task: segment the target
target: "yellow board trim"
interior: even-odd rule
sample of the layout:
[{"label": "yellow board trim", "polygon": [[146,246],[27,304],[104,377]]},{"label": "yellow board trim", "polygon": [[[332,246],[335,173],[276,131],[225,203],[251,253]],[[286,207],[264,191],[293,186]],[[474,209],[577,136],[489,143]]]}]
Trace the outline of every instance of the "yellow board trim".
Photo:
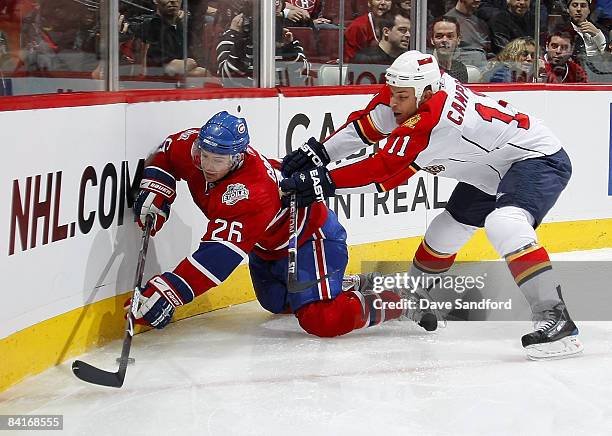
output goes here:
[{"label": "yellow board trim", "polygon": [[[122,337],[124,321],[123,303],[129,294],[125,293],[71,311],[42,322],[18,332],[0,341],[0,392],[26,378],[80,354],[92,348]],[[540,244],[550,252],[561,252],[612,247],[612,219],[598,219],[593,220],[543,224],[537,231]],[[203,295],[187,306],[179,308],[175,316],[178,320],[232,305],[252,301],[255,297],[246,266],[240,266],[225,283]],[[349,257],[348,273],[360,272],[362,262],[375,262],[385,262],[388,269],[388,262],[409,262],[422,240],[421,236],[359,245],[349,247]],[[483,231],[479,230],[460,252],[456,259],[460,261],[496,259],[497,255],[488,241]]]}]

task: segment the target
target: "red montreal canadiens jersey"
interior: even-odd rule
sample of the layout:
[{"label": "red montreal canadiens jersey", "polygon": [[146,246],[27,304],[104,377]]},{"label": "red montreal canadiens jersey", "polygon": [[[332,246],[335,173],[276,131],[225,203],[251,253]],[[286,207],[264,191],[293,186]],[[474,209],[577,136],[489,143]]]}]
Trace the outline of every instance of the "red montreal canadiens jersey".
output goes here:
[{"label": "red montreal canadiens jersey", "polygon": [[295,6],[308,11],[309,15],[313,18],[317,18],[321,10],[322,5],[320,0],[288,0],[288,2]]},{"label": "red montreal canadiens jersey", "polygon": [[[216,183],[208,185],[201,170],[195,167],[191,157],[191,147],[200,130],[195,128],[177,133],[168,137],[157,152],[147,161],[147,167],[155,167],[169,173],[178,181],[186,181],[194,202],[209,220],[206,232],[197,250],[180,262],[173,272],[180,280],[196,296],[223,282],[251,251],[265,259],[278,259],[286,256],[289,235],[288,224],[288,209],[281,209],[277,172],[266,158],[250,147],[246,150],[244,160],[241,166]],[[317,203],[311,207],[299,210],[297,223],[300,245],[321,227],[327,218],[327,209],[324,203]]]},{"label": "red montreal canadiens jersey", "polygon": [[373,155],[363,160],[333,170],[331,174],[340,194],[355,192],[380,192],[390,190],[402,184],[420,169],[470,184],[489,194],[495,194],[500,181],[513,163],[522,160],[554,154],[561,149],[561,142],[540,120],[518,111],[506,103],[472,91],[450,76],[444,73],[441,82],[441,90],[433,95],[431,99],[420,106],[416,114],[399,126],[389,105],[390,89],[386,84],[365,109],[351,114],[346,123],[324,142],[332,162],[344,158],[366,146],[387,138],[386,144]]}]

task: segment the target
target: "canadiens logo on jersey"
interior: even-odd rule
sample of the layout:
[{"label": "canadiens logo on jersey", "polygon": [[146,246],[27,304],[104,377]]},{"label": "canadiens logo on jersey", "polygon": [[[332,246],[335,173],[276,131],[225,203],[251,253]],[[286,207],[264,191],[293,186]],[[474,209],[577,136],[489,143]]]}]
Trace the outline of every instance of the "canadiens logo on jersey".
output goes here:
[{"label": "canadiens logo on jersey", "polygon": [[314,10],[317,2],[316,0],[292,0],[289,2],[296,6],[306,10],[310,12]]},{"label": "canadiens logo on jersey", "polygon": [[433,165],[425,167],[424,166],[423,170],[433,175],[436,175],[441,172],[445,171],[445,169],[446,169],[444,165]]},{"label": "canadiens logo on jersey", "polygon": [[237,183],[228,185],[227,189],[222,196],[222,203],[223,203],[229,206],[236,204],[238,201],[249,198],[249,191],[244,184]]},{"label": "canadiens logo on jersey", "polygon": [[419,121],[421,120],[421,116],[420,114],[416,114],[403,123],[403,126],[410,128],[414,128]]}]

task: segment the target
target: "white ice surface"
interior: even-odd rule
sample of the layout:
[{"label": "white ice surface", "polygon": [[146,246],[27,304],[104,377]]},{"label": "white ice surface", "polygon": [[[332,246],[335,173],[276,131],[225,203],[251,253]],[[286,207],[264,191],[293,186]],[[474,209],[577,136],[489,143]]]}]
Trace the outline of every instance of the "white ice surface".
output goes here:
[{"label": "white ice surface", "polygon": [[[407,322],[391,322],[334,339],[321,339],[303,334],[292,315],[275,316],[267,313],[254,302],[199,316],[135,337],[131,353],[137,363],[128,369],[125,385],[120,389],[97,387],[75,379],[67,362],[0,393],[0,414],[64,414],[64,431],[52,434],[99,435],[427,435],[612,435],[612,322],[579,322],[585,351],[582,357],[548,362],[526,361],[519,337],[530,330],[529,322],[451,322],[446,328],[430,334]],[[80,357],[87,362],[114,371],[121,341],[116,342]],[[556,259],[612,259],[612,249],[557,255]]]}]

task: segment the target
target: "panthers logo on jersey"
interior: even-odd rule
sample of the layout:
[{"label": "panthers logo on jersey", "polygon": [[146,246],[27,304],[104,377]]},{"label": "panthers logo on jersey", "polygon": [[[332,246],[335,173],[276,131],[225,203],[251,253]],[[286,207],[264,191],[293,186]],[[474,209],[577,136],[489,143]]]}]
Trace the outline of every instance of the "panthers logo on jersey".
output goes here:
[{"label": "panthers logo on jersey", "polygon": [[421,115],[420,114],[416,114],[403,123],[402,125],[409,128],[414,129],[415,127],[421,119]]},{"label": "panthers logo on jersey", "polygon": [[423,170],[433,175],[436,175],[442,172],[446,169],[444,165],[433,165],[425,167],[424,166]]}]

